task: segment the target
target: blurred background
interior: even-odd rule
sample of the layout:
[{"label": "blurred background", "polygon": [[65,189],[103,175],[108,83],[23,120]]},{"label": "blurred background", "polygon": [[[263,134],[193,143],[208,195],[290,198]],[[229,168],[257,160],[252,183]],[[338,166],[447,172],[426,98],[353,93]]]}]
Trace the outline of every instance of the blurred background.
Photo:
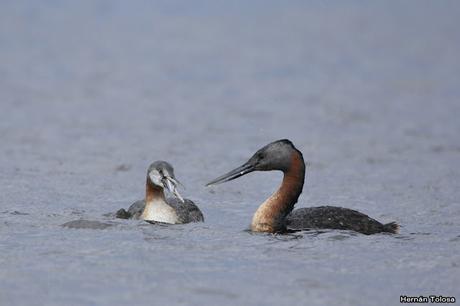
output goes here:
[{"label": "blurred background", "polygon": [[[127,304],[135,298],[138,305],[151,304],[153,300],[171,305],[305,304],[388,305],[399,304],[399,295],[459,294],[460,245],[460,60],[459,5],[457,1],[397,1],[385,2],[345,1],[4,1],[0,2],[0,265],[0,305],[44,304],[49,305]],[[279,138],[290,138],[309,162],[306,186],[297,206],[337,205],[359,210],[383,222],[396,221],[402,225],[401,235],[368,237],[337,232],[291,240],[244,233],[256,208],[280,183],[280,173],[256,173],[226,185],[206,189],[203,185],[213,178],[243,163],[260,147]],[[186,188],[182,193],[197,202],[205,214],[206,224],[157,228],[130,221],[120,221],[107,230],[63,229],[60,224],[75,219],[107,220],[103,215],[129,205],[143,196],[147,165],[158,158],[171,162]]]}]

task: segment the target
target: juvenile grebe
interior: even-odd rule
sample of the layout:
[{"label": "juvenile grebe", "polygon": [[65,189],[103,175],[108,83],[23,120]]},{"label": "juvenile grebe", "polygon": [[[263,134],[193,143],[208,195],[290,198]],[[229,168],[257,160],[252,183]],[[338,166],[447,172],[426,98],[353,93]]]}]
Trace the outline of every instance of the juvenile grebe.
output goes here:
[{"label": "juvenile grebe", "polygon": [[[156,161],[150,165],[147,172],[146,185],[146,194],[144,200],[140,200],[132,204],[127,211],[123,208],[117,211],[116,218],[128,219],[132,218],[165,223],[176,224],[194,222],[203,222],[204,218],[202,213],[196,205],[191,200],[182,198],[177,189],[178,182],[175,177],[173,167],[168,163],[164,161]],[[165,198],[164,191],[166,187],[176,198]]]},{"label": "juvenile grebe", "polygon": [[397,233],[399,227],[395,222],[383,224],[358,211],[340,207],[326,206],[303,208],[292,211],[303,189],[305,173],[305,165],[302,153],[287,138],[270,143],[256,152],[245,164],[210,182],[206,186],[217,184],[232,180],[254,171],[261,171],[280,170],[285,174],[280,188],[261,205],[254,214],[251,225],[251,230],[257,232],[267,232],[274,233],[289,230],[318,229],[332,229],[351,230],[365,234],[373,234],[381,232]]}]

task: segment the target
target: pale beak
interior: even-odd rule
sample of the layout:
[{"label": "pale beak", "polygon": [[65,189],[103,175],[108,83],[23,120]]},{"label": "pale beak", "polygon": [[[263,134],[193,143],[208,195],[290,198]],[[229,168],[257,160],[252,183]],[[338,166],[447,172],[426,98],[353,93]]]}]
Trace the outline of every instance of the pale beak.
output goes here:
[{"label": "pale beak", "polygon": [[179,185],[183,188],[185,189],[185,187],[180,181],[179,182],[176,178],[170,177],[169,178],[177,188],[178,184]]},{"label": "pale beak", "polygon": [[177,187],[178,181],[173,178],[166,176],[164,180],[165,184],[164,184],[167,189],[177,198],[183,203],[185,202],[183,198],[177,190]]}]

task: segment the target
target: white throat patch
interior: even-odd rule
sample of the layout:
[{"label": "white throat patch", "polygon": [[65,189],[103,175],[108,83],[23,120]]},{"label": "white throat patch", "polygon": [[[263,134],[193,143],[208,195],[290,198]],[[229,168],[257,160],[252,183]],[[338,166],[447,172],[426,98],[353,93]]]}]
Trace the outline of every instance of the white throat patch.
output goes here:
[{"label": "white throat patch", "polygon": [[162,200],[156,199],[152,201],[147,203],[141,216],[141,219],[151,221],[161,222],[173,224],[179,223],[178,217],[176,212],[173,208]]}]

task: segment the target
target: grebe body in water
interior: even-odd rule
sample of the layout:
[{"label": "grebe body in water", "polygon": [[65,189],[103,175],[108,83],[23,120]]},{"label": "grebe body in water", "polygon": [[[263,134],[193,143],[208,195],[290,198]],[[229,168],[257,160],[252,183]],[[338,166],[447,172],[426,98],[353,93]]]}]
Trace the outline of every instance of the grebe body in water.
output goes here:
[{"label": "grebe body in water", "polygon": [[[118,210],[116,214],[116,218],[129,219],[139,219],[149,221],[160,222],[174,224],[194,222],[203,222],[204,218],[202,213],[198,207],[189,199],[183,199],[177,190],[178,182],[175,177],[173,167],[168,163],[164,161],[157,161],[151,164],[147,172],[146,185],[146,194],[144,200],[140,200],[132,204],[127,211],[123,209]],[[176,198],[165,198],[164,189],[169,190]]]},{"label": "grebe body in water", "polygon": [[268,232],[272,233],[285,232],[289,230],[320,229],[336,229],[356,231],[368,235],[383,232],[397,233],[399,227],[395,222],[383,224],[358,211],[340,207],[326,206],[303,208],[292,211],[303,189],[305,174],[305,165],[302,153],[287,138],[270,143],[256,152],[245,164],[210,182],[207,186],[226,182],[237,178],[254,171],[264,171],[279,170],[285,174],[281,185],[277,191],[272,195],[258,208],[253,217],[250,230],[257,232]]}]

